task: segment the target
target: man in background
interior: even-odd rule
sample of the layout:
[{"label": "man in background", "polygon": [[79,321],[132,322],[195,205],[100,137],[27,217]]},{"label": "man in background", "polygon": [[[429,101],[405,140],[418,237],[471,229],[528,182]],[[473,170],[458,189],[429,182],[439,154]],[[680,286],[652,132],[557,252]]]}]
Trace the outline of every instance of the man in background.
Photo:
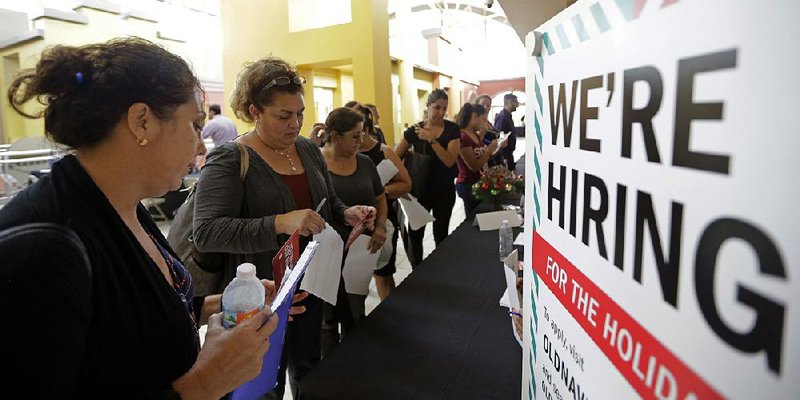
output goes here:
[{"label": "man in background", "polygon": [[512,114],[517,108],[519,104],[517,96],[511,93],[509,93],[504,96],[504,108],[496,115],[494,123],[494,129],[498,131],[510,133],[508,140],[508,144],[506,148],[502,150],[503,158],[506,162],[507,167],[512,171],[516,165],[513,157],[513,153],[516,145],[516,136],[514,133],[514,124]]},{"label": "man in background", "polygon": [[215,147],[232,140],[238,136],[237,128],[232,120],[222,115],[221,112],[220,106],[216,104],[209,105],[209,121],[202,130],[202,138],[205,139],[211,138]]}]

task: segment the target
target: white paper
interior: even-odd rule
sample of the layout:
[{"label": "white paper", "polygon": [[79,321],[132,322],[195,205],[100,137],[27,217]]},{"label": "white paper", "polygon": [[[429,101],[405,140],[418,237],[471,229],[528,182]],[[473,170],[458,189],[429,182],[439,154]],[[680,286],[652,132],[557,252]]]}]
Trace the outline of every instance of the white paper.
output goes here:
[{"label": "white paper", "polygon": [[379,257],[376,264],[375,268],[376,270],[382,268],[387,265],[391,257],[392,252],[394,247],[391,239],[394,233],[395,229],[393,224],[387,218],[385,230],[386,234],[386,240],[383,246],[379,252]]},{"label": "white paper", "polygon": [[499,305],[503,307],[510,308],[508,292],[508,289],[506,289],[501,297],[499,301]]},{"label": "white paper", "polygon": [[418,201],[415,197],[409,194],[409,199],[402,198],[398,198],[400,206],[405,218],[407,226],[412,230],[417,230],[429,223],[435,221],[435,219]]},{"label": "white paper", "polygon": [[[503,266],[504,273],[507,283],[507,287],[504,293],[504,298],[501,297],[501,305],[508,307],[509,311],[522,312],[521,299],[516,284],[518,273],[518,253],[515,248],[504,261]],[[511,319],[512,331],[518,343],[522,346],[522,340],[518,334],[514,324],[514,319],[513,315],[510,315]],[[503,299],[506,303],[502,303]]]},{"label": "white paper", "polygon": [[346,257],[342,273],[347,293],[362,295],[367,295],[369,291],[369,283],[374,271],[380,252],[370,253],[368,246],[371,239],[370,237],[362,234],[353,242]]},{"label": "white paper", "polygon": [[275,313],[282,304],[287,301],[293,296],[295,289],[297,283],[303,275],[306,270],[316,251],[318,243],[313,241],[308,244],[295,265],[293,269],[288,270],[288,273],[285,275],[277,294],[270,308],[272,313]]},{"label": "white paper", "polygon": [[478,221],[478,225],[481,231],[492,230],[497,230],[504,219],[508,220],[511,227],[516,227],[520,226],[522,222],[516,212],[511,210],[482,213],[476,214],[476,220]]},{"label": "white paper", "polygon": [[516,249],[511,252],[504,262],[503,268],[507,284],[508,308],[516,310],[521,310],[521,300],[516,287],[518,255]]},{"label": "white paper", "polygon": [[306,272],[305,277],[301,283],[300,289],[307,291],[332,305],[336,305],[337,294],[341,275],[341,263],[343,251],[343,241],[340,236],[330,225],[326,224],[326,228],[321,232],[313,236],[313,240],[319,243],[315,256],[311,261]]},{"label": "white paper", "polygon": [[519,335],[514,324],[514,321],[513,316],[511,319],[512,331],[516,340],[521,347],[523,346],[523,342],[521,337]]},{"label": "white paper", "polygon": [[384,186],[400,171],[390,159],[384,159],[376,166],[382,185]]},{"label": "white paper", "polygon": [[520,232],[515,239],[513,243],[513,245],[518,245],[523,246],[525,245],[524,240],[525,240],[524,236],[524,232]]},{"label": "white paper", "polygon": [[494,155],[501,151],[502,149],[502,144],[505,143],[508,139],[511,133],[509,132],[501,132],[497,140],[498,145],[493,154]]}]

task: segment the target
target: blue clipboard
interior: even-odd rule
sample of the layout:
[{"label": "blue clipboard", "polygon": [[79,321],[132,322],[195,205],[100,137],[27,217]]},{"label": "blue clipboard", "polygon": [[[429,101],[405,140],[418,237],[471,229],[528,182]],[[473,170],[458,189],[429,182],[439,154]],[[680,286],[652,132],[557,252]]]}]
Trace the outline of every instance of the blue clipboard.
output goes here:
[{"label": "blue clipboard", "polygon": [[285,275],[272,306],[273,312],[277,312],[279,319],[277,328],[270,337],[270,347],[263,360],[262,369],[257,377],[234,390],[231,395],[231,400],[255,400],[269,392],[276,386],[287,325],[292,296],[295,292],[302,276],[316,251],[319,243],[313,240],[306,247],[293,270]]}]

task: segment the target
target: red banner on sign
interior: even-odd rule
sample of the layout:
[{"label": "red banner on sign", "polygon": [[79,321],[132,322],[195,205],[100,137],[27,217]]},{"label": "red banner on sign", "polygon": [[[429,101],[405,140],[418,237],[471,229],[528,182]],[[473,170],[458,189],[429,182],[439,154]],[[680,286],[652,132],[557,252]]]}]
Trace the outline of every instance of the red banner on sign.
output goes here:
[{"label": "red banner on sign", "polygon": [[563,305],[642,398],[649,399],[720,399],[724,398],[680,360],[568,260],[537,233],[534,233],[533,250],[533,268]]}]

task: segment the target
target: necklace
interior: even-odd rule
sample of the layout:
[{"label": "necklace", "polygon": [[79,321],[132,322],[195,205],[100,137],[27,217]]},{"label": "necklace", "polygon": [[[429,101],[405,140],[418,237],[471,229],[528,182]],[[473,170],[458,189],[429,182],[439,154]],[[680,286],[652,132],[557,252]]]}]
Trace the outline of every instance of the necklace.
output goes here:
[{"label": "necklace", "polygon": [[[334,154],[333,153],[332,158],[333,162],[338,166],[339,170],[339,172],[344,172],[345,168],[345,164],[352,159],[348,156],[342,156]],[[340,161],[341,158],[345,158],[344,159]]]},{"label": "necklace", "polygon": [[256,133],[255,134],[261,143],[278,154],[285,157],[288,161],[293,172],[296,172],[297,170],[293,161],[290,155],[291,145],[285,149],[281,151],[272,146],[268,144]]}]

